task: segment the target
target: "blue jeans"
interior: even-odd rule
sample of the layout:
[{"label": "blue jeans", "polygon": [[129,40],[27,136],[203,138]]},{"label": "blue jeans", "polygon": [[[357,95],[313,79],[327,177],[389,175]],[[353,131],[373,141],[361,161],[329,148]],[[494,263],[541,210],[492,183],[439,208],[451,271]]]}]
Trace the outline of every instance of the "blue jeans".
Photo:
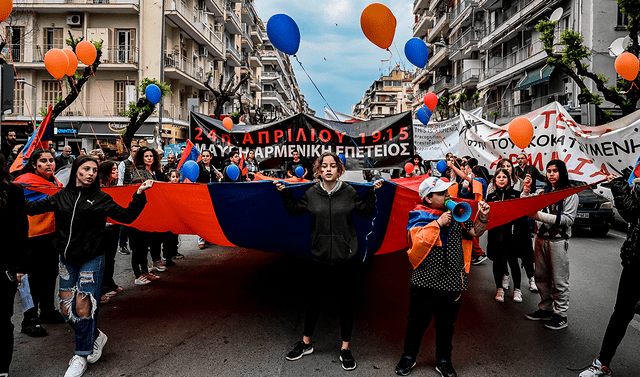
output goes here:
[{"label": "blue jeans", "polygon": [[[68,316],[64,316],[67,321],[71,321],[75,329],[75,354],[83,356],[91,355],[93,348],[93,344],[98,333],[97,324],[97,318],[102,285],[104,266],[104,257],[101,255],[93,259],[80,265],[67,264],[61,256],[59,265],[60,287],[60,291],[67,291],[72,293],[71,297],[67,299],[61,299],[61,305],[65,306]],[[81,318],[77,316],[76,309],[76,299],[78,294],[82,295],[86,298],[90,299],[91,309],[90,317],[85,318]]]}]

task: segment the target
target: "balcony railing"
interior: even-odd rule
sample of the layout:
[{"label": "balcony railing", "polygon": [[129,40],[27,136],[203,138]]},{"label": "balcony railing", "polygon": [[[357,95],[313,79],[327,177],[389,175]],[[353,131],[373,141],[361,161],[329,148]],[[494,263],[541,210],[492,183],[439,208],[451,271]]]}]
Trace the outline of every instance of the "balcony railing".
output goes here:
[{"label": "balcony railing", "polygon": [[451,77],[447,76],[442,76],[437,80],[435,81],[433,85],[435,93],[441,90],[446,86],[450,84],[449,83],[451,79]]},{"label": "balcony railing", "polygon": [[520,12],[527,6],[534,2],[530,0],[514,0],[509,8],[500,13],[496,13],[496,17],[494,22],[486,26],[482,31],[481,38],[483,38],[489,35],[512,17],[519,14],[519,17],[523,18],[527,15]]},{"label": "balcony railing", "polygon": [[282,97],[278,92],[274,91],[263,91],[262,93],[262,97],[263,101],[273,98],[278,99],[276,100],[283,104],[284,104],[284,101]]},{"label": "balcony railing", "polygon": [[17,7],[21,4],[81,4],[102,5],[125,4],[131,4],[138,5],[140,1],[136,0],[14,0],[14,3]]},{"label": "balcony railing", "polygon": [[485,104],[483,107],[484,114],[488,120],[493,121],[493,117],[491,113],[496,111],[500,113],[497,119],[523,115],[539,108],[543,106],[557,101],[562,105],[568,105],[569,97],[567,93],[555,93],[530,99],[513,105],[512,101],[506,100]]},{"label": "balcony railing", "polygon": [[198,82],[202,82],[204,77],[204,71],[203,67],[199,66],[194,66],[192,62],[185,56],[174,51],[167,50],[165,51],[164,64],[166,68],[175,68],[198,81]]},{"label": "balcony railing", "polygon": [[460,49],[468,43],[473,40],[476,41],[480,39],[479,33],[480,34],[479,30],[474,29],[476,28],[471,27],[466,30],[451,46],[452,49]]},{"label": "balcony railing", "polygon": [[463,72],[462,77],[462,83],[464,83],[470,80],[474,79],[478,80],[480,72],[480,68],[472,68]]},{"label": "balcony railing", "polygon": [[[101,63],[112,64],[122,63],[123,64],[138,64],[138,51],[137,47],[131,46],[115,46],[103,45],[101,59]],[[15,44],[13,45],[7,45],[11,52],[11,56],[14,62],[43,62],[45,53],[55,46],[50,45],[39,45],[34,47]]]},{"label": "balcony railing", "polygon": [[230,53],[230,54],[240,62],[242,62],[240,54],[236,48],[230,45],[227,45],[226,50],[226,52]]},{"label": "balcony railing", "polygon": [[188,120],[188,109],[174,104],[163,104],[163,118],[171,118],[175,119],[184,120],[184,121]]},{"label": "balcony railing", "polygon": [[281,68],[284,68],[285,66],[280,55],[277,51],[263,51],[261,54],[262,58],[276,58],[279,63]]},{"label": "balcony railing", "polygon": [[529,58],[542,50],[543,44],[540,40],[535,42],[528,44],[518,49],[505,57],[491,57],[489,60],[488,68],[483,70],[481,74],[480,81],[485,80]]},{"label": "balcony railing", "polygon": [[477,5],[478,4],[480,0],[462,0],[460,1],[459,1],[458,5],[452,9],[450,16],[451,23],[453,24],[458,20],[456,20],[458,16],[462,14],[465,10],[469,8],[473,5]]},{"label": "balcony railing", "polygon": [[227,7],[226,10],[227,17],[231,18],[238,26],[239,28],[241,24],[241,23],[235,11],[233,10],[229,7]]}]

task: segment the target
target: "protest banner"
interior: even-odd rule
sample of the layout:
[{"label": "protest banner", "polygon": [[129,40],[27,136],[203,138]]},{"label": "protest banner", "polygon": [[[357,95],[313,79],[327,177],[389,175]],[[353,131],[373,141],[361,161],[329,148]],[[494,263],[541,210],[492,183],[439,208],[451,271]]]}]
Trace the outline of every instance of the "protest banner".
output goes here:
[{"label": "protest banner", "polygon": [[518,153],[526,153],[529,163],[542,171],[551,159],[560,159],[566,163],[570,179],[590,183],[596,182],[612,173],[621,174],[622,169],[634,166],[640,154],[640,111],[634,113],[602,126],[590,127],[577,124],[560,103],[555,102],[523,116],[531,121],[534,129],[534,135],[530,144],[524,151],[518,148],[509,138],[508,125],[499,126],[461,110],[463,124],[460,133],[460,155],[468,154],[477,159],[492,172],[500,158],[506,158],[515,163]]},{"label": "protest banner", "polygon": [[293,151],[299,151],[304,158],[313,159],[327,151],[345,155],[347,170],[358,170],[371,167],[369,163],[375,168],[403,167],[413,153],[413,130],[410,111],[400,114],[374,120],[351,123],[342,123],[323,119],[304,114],[298,114],[266,125],[248,126],[235,126],[229,132],[220,121],[205,115],[192,113],[190,124],[190,138],[199,151],[206,149],[211,151],[214,165],[219,165],[232,147],[239,147],[243,155],[253,149],[262,169],[279,169],[287,159],[291,158]]}]

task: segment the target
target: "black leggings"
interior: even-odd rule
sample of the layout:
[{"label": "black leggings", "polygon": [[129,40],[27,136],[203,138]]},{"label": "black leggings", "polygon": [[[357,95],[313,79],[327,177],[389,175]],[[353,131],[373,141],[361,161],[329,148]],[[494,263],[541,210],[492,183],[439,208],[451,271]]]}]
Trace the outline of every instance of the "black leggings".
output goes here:
[{"label": "black leggings", "polygon": [[497,259],[493,262],[493,270],[494,280],[497,288],[502,288],[502,283],[503,275],[508,275],[508,271],[507,264],[508,264],[511,270],[514,289],[520,289],[521,281],[521,273],[520,269],[519,260],[517,256],[512,252],[507,252],[502,255],[502,257]]},{"label": "black leggings", "polygon": [[24,319],[25,321],[38,317],[38,309],[40,314],[49,313],[56,310],[55,298],[57,297],[57,292],[56,287],[58,272],[59,255],[51,249],[53,244],[54,234],[49,234],[30,238],[29,239],[28,245],[30,249],[29,258],[32,263],[32,268],[29,273],[28,277],[31,295],[35,306],[24,313]]},{"label": "black leggings", "polygon": [[134,228],[128,228],[129,244],[132,253],[131,258],[132,269],[136,278],[148,273],[147,262],[147,257],[149,249],[149,235],[151,233],[138,230]]},{"label": "black leggings", "polygon": [[636,266],[635,268],[629,267],[624,267],[620,277],[615,306],[607,327],[600,352],[599,359],[603,365],[609,366],[618,347],[625,335],[628,325],[634,317],[636,304],[640,298],[640,267]]},{"label": "black leggings", "polygon": [[314,261],[312,264],[312,285],[305,320],[304,331],[303,335],[309,337],[313,336],[315,326],[317,322],[322,304],[326,296],[330,295],[333,300],[337,301],[340,315],[341,340],[345,342],[350,342],[353,328],[353,323],[354,317],[352,305],[354,298],[353,290],[357,271],[357,264],[351,262],[347,262],[336,265],[329,265]]}]

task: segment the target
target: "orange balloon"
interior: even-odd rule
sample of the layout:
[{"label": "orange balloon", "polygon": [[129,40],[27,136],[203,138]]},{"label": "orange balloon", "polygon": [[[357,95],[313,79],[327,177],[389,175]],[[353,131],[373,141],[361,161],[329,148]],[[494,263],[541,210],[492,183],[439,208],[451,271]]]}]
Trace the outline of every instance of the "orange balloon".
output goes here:
[{"label": "orange balloon", "polygon": [[640,62],[638,58],[633,54],[628,52],[624,52],[617,57],[615,61],[615,69],[618,74],[624,79],[629,81],[633,81],[637,78],[640,68]]},{"label": "orange balloon", "polygon": [[66,53],[59,49],[50,49],[45,55],[44,60],[45,66],[47,70],[53,77],[57,79],[61,79],[65,75],[69,65],[69,60]]},{"label": "orange balloon", "polygon": [[11,0],[0,0],[0,22],[4,22],[10,15],[12,11],[13,5],[13,1]]},{"label": "orange balloon", "polygon": [[228,117],[223,119],[223,125],[227,130],[231,131],[233,127],[233,122],[231,118]]},{"label": "orange balloon", "polygon": [[427,107],[429,110],[433,112],[436,107],[438,103],[438,98],[436,94],[429,92],[431,93],[427,93],[424,97],[424,103]]},{"label": "orange balloon", "polygon": [[86,41],[82,41],[76,45],[75,52],[78,58],[83,64],[87,65],[91,65],[95,62],[97,55],[97,51],[94,45],[90,42]]},{"label": "orange balloon", "polygon": [[526,118],[522,117],[518,117],[511,122],[508,127],[508,133],[510,138],[515,145],[522,149],[528,147],[533,138],[534,132],[533,126],[531,122]]},{"label": "orange balloon", "polygon": [[67,76],[72,77],[75,73],[77,69],[78,65],[78,60],[76,55],[72,50],[68,49],[62,49],[62,50],[67,56],[69,60],[68,68],[67,68],[66,72],[65,72]]},{"label": "orange balloon", "polygon": [[374,44],[383,49],[388,49],[393,41],[397,22],[395,17],[388,7],[379,3],[374,3],[367,6],[362,12],[360,21],[362,30],[367,38]]}]

